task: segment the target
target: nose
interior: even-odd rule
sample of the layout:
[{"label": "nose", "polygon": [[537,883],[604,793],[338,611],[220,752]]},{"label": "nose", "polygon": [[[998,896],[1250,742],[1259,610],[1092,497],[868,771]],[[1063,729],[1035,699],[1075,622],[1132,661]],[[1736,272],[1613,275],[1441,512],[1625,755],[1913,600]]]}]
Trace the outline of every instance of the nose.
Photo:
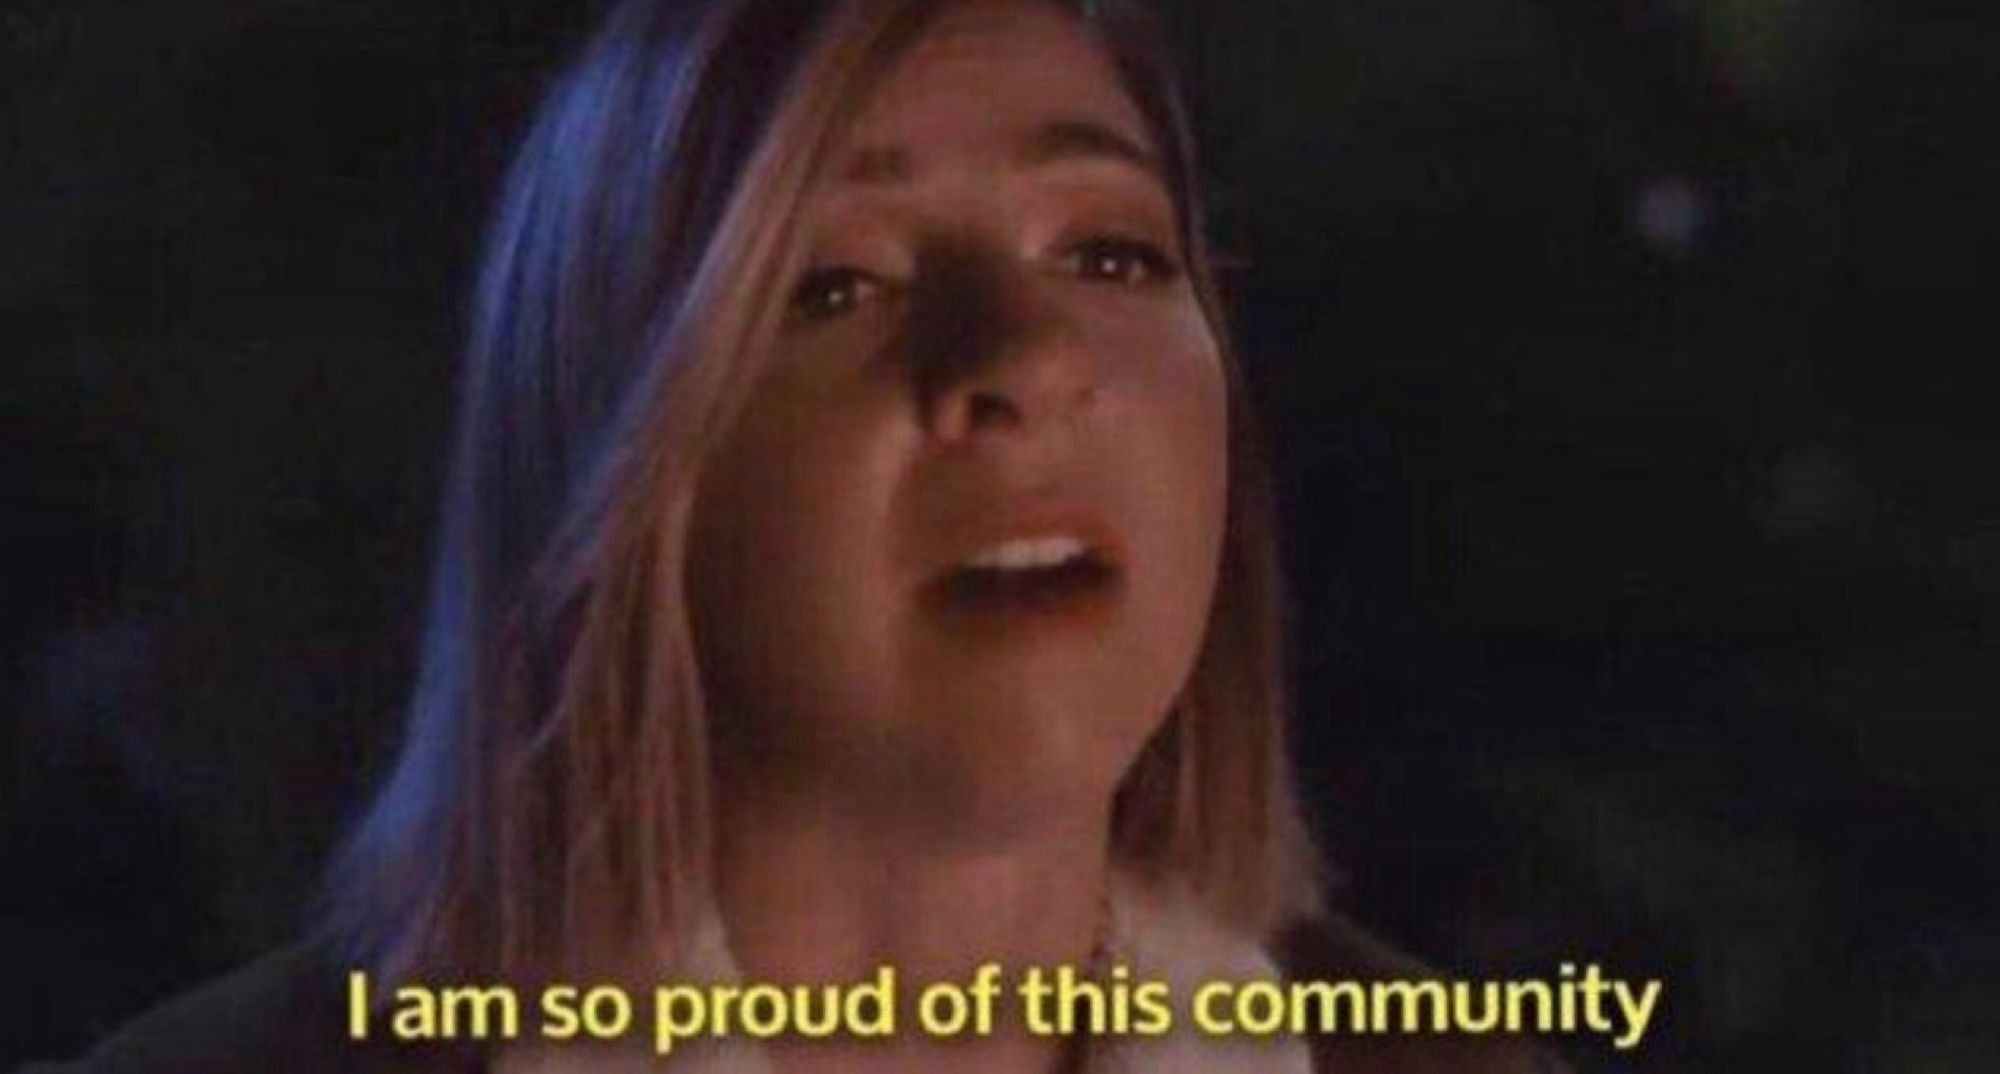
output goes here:
[{"label": "nose", "polygon": [[1100,388],[1099,364],[1069,314],[1030,271],[963,250],[939,254],[918,289],[910,323],[910,359],[917,398],[928,432],[942,443],[964,443],[988,436],[1037,436],[1047,429],[1076,419],[1094,403]]}]

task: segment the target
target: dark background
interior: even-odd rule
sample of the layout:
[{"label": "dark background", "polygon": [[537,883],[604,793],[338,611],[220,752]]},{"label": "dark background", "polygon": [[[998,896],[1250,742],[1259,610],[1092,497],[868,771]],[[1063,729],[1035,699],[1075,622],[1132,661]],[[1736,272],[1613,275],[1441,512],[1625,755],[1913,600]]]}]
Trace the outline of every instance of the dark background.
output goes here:
[{"label": "dark background", "polygon": [[[1223,243],[1284,493],[1295,595],[1301,769],[1322,833],[1348,872],[1344,902],[1402,946],[1466,971],[1548,972],[1564,958],[1669,979],[1659,1023],[1640,1054],[1580,1041],[1572,1057],[1584,1071],[1985,1071],[2000,1057],[2000,808],[1988,722],[2000,713],[2000,433],[1991,417],[2000,154],[1994,147],[2000,5],[1836,0],[1181,0],[1165,5],[1189,61]],[[464,294],[496,177],[536,91],[602,5],[551,0],[10,0],[0,7],[5,172],[0,204],[0,563],[6,750],[0,904],[7,978],[0,1061],[72,1051],[140,1009],[285,939],[327,846],[389,752],[410,667]]]}]

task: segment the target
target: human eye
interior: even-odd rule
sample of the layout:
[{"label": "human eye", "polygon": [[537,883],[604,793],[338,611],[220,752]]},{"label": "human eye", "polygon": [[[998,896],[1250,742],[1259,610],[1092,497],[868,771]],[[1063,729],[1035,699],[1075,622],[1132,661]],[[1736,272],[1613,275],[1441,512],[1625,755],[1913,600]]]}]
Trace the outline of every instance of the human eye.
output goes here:
[{"label": "human eye", "polygon": [[794,319],[811,322],[832,320],[849,314],[863,303],[877,297],[883,289],[882,281],[865,271],[851,266],[840,265],[809,269],[793,289],[788,302],[789,313]]},{"label": "human eye", "polygon": [[1065,266],[1080,278],[1090,281],[1134,286],[1168,282],[1177,278],[1180,270],[1176,261],[1157,244],[1145,240],[1113,234],[1089,236],[1071,245],[1064,251]]}]

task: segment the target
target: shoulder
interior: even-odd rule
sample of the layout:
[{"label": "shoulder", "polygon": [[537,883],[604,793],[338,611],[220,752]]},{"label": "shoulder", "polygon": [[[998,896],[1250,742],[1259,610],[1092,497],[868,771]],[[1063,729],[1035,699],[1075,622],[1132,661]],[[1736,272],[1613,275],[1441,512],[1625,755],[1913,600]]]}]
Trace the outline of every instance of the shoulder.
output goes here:
[{"label": "shoulder", "polygon": [[[1567,1067],[1547,1049],[1522,1037],[1455,1035],[1322,1035],[1311,1038],[1315,1070],[1356,1074],[1566,1074]],[[1271,947],[1286,976],[1294,980],[1434,980],[1443,976],[1341,915],[1326,915],[1286,928]]]},{"label": "shoulder", "polygon": [[17,1074],[267,1074],[271,1071],[300,1074],[358,1070],[417,1074],[469,1070],[463,1055],[399,1053],[361,1047],[346,1039],[342,1014],[343,976],[319,947],[300,942],[271,953],[223,977],[172,998],[119,1029],[82,1058],[66,1063],[28,1065]]}]

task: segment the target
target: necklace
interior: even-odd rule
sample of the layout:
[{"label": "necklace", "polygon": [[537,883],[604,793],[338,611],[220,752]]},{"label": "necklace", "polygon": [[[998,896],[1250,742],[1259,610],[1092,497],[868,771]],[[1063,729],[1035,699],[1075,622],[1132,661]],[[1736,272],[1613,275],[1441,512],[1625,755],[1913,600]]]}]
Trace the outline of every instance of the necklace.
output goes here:
[{"label": "necklace", "polygon": [[[1084,979],[1101,987],[1106,985],[1110,976],[1110,938],[1113,908],[1108,883],[1100,891],[1092,943],[1080,974]],[[1056,1068],[1057,1074],[1086,1074],[1091,1063],[1093,1035],[1073,1007],[1071,1014],[1072,1029],[1063,1042]]]}]

